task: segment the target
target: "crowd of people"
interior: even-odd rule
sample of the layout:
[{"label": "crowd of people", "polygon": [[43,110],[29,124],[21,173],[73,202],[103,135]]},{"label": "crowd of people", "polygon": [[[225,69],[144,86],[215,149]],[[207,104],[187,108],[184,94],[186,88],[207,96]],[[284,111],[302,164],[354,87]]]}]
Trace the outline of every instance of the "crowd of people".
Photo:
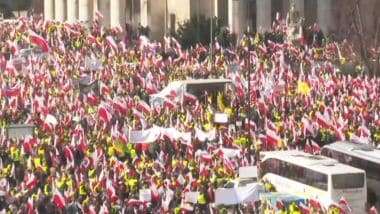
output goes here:
[{"label": "crowd of people", "polygon": [[[193,212],[197,213],[224,212],[222,208],[213,205],[215,189],[238,177],[237,169],[242,166],[256,165],[259,150],[300,149],[315,153],[322,145],[340,140],[351,140],[376,146],[380,144],[380,78],[366,75],[364,67],[357,58],[351,44],[347,41],[316,44],[305,41],[295,44],[287,41],[275,42],[258,35],[254,37],[244,36],[235,47],[224,48],[216,41],[213,47],[212,58],[208,47],[199,44],[190,49],[183,50],[175,38],[167,38],[162,42],[150,42],[145,36],[134,42],[118,28],[107,29],[101,26],[102,16],[98,15],[92,23],[62,23],[44,20],[39,16],[24,17],[12,22],[0,23],[0,128],[0,211],[15,213],[121,213],[182,213]],[[149,106],[149,95],[159,92],[174,80],[192,79],[228,78],[233,81],[234,87],[215,95],[206,93],[200,97],[189,94],[180,102],[175,93],[169,93],[162,106]],[[169,131],[162,133],[152,142],[136,142],[131,140],[131,132],[138,133],[156,127],[162,127]],[[33,124],[35,128],[32,135],[19,139],[10,138],[6,131],[12,124]],[[216,112],[227,113],[232,126],[213,123]],[[196,203],[185,203],[185,192],[200,192]],[[354,73],[346,74],[343,69],[347,63],[354,63]],[[139,196],[141,189],[151,193],[149,201],[142,200]],[[176,132],[190,133],[191,141],[174,136]],[[274,27],[272,34],[284,37],[286,30]],[[304,213],[313,208],[311,203],[303,209],[295,208],[294,213]],[[255,206],[247,205],[242,213],[254,213]],[[33,48],[33,53],[21,57],[22,49]],[[238,151],[236,155],[229,155],[231,151]]]}]

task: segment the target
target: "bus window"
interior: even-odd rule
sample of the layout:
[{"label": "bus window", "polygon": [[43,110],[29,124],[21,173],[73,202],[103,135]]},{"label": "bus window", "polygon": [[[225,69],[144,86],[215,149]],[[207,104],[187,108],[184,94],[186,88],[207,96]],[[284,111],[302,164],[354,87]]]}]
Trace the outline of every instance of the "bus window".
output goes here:
[{"label": "bus window", "polygon": [[322,190],[326,190],[327,192],[328,186],[328,182],[327,175],[317,172],[310,170],[305,170],[305,177],[306,181],[305,184],[318,188]]},{"label": "bus window", "polygon": [[357,173],[353,174],[348,174],[334,175],[332,176],[333,188],[336,189],[346,189],[363,188],[365,179],[364,178],[364,174],[360,173]]},{"label": "bus window", "polygon": [[361,160],[362,164],[362,168],[366,171],[368,177],[375,180],[380,181],[380,165],[373,162],[368,161],[364,160]]}]

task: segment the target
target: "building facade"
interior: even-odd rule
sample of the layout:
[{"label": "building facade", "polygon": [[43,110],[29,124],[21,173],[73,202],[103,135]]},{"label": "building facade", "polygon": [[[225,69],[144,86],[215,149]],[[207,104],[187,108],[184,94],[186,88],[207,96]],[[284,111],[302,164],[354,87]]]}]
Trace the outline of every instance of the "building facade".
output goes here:
[{"label": "building facade", "polygon": [[[126,22],[134,26],[140,25],[149,26],[152,39],[160,39],[170,30],[176,29],[179,24],[195,16],[203,15],[207,17],[214,16],[218,17],[224,25],[229,27],[235,34],[240,35],[247,30],[252,31],[265,31],[270,29],[278,12],[284,19],[290,6],[290,0],[34,0],[37,1],[43,1],[43,12],[46,19],[51,19],[71,22],[78,21],[91,21],[97,11],[101,12],[104,16],[103,23],[105,26],[112,27],[119,26],[124,27]],[[352,12],[355,5],[355,0],[294,0],[296,8],[299,13],[304,19],[304,23],[309,26],[314,23],[318,23],[324,33],[341,33],[349,30],[352,26]],[[359,6],[363,22],[363,30],[371,34],[375,34],[379,22],[380,0],[366,0],[361,2]]]}]

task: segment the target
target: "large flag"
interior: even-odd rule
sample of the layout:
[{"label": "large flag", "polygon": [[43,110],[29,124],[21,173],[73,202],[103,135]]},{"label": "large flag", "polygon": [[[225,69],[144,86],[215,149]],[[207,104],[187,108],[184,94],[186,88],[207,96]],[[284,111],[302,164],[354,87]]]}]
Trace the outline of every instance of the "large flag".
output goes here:
[{"label": "large flag", "polygon": [[42,37],[38,35],[34,32],[30,30],[29,33],[29,38],[31,43],[38,46],[39,47],[40,47],[43,52],[49,52],[49,48],[50,49],[47,41]]}]

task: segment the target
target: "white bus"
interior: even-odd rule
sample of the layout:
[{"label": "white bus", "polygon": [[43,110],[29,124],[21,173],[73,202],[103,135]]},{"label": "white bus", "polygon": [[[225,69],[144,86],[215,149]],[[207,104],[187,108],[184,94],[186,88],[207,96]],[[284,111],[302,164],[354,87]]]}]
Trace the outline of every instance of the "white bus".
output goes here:
[{"label": "white bus", "polygon": [[348,202],[354,213],[365,213],[365,206],[367,199],[365,171],[351,166],[345,165],[333,159],[317,155],[313,155],[295,150],[290,151],[260,152],[260,161],[259,172],[260,178],[269,182],[275,187],[276,191],[310,199],[315,199],[320,201],[321,205],[327,208],[334,203],[338,203],[343,196]]},{"label": "white bus", "polygon": [[361,144],[355,144],[351,142],[338,142],[327,145],[323,147],[321,153],[325,156],[332,158],[344,164],[350,165],[354,167],[362,169],[366,171],[367,181],[367,198],[369,207],[376,206],[377,209],[380,209],[380,149],[376,149],[376,148],[369,145]]}]

